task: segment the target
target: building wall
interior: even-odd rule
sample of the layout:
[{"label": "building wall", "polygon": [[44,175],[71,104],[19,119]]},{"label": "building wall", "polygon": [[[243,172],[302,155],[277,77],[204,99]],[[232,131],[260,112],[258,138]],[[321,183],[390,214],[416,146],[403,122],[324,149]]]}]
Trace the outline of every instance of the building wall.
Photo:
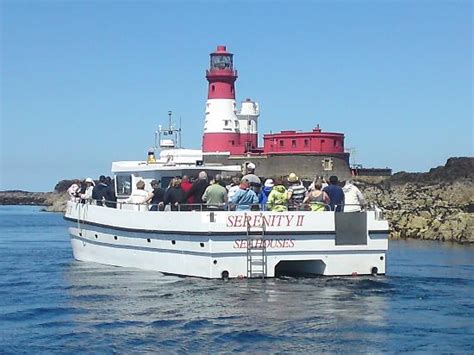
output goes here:
[{"label": "building wall", "polygon": [[310,152],[315,153],[344,153],[344,135],[339,133],[304,132],[288,131],[282,131],[281,133],[271,134],[264,134],[264,150],[266,154],[273,153],[306,153]]},{"label": "building wall", "polygon": [[[345,153],[341,154],[296,154],[264,155],[242,156],[214,155],[205,154],[203,158],[205,163],[218,163],[228,165],[236,165],[251,162],[256,165],[256,172],[258,176],[267,177],[288,176],[289,173],[294,172],[301,178],[307,180],[311,180],[316,176],[322,176],[327,178],[332,175],[336,175],[341,181],[351,177],[351,171],[349,167],[349,154]],[[324,170],[322,161],[325,159],[332,162],[332,170]]]}]

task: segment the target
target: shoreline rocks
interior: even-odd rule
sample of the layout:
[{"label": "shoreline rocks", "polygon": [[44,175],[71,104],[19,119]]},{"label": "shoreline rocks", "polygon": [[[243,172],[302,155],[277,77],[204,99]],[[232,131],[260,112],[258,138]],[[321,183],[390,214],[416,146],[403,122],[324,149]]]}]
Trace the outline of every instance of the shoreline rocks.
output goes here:
[{"label": "shoreline rocks", "polygon": [[56,191],[52,192],[32,192],[17,190],[12,190],[8,191],[0,191],[0,205],[31,205],[44,206],[43,211],[52,212],[65,212],[67,202],[69,198],[67,192],[60,192]]},{"label": "shoreline rocks", "polygon": [[409,173],[401,172],[385,179],[360,178],[355,181],[368,201],[372,202],[381,207],[390,225],[391,239],[404,239],[408,238],[429,240],[450,241],[461,243],[474,243],[474,158],[450,158],[445,165],[432,169],[426,173]]}]

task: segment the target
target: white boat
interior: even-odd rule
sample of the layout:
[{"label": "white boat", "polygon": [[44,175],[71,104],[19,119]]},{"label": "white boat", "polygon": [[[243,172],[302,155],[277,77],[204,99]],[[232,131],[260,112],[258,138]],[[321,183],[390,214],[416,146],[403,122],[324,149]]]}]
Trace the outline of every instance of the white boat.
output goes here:
[{"label": "white boat", "polygon": [[114,162],[112,166],[117,197],[117,209],[96,205],[94,201],[68,202],[65,219],[70,222],[69,232],[74,256],[76,260],[159,271],[163,273],[207,278],[272,277],[289,274],[322,275],[354,275],[385,274],[388,243],[388,224],[378,211],[350,212],[332,212],[291,211],[285,212],[257,211],[234,211],[227,207],[223,210],[205,210],[205,206],[194,205],[185,211],[149,211],[148,206],[125,203],[135,187],[137,180],[143,180],[148,187],[151,180],[161,180],[165,186],[172,177],[184,175],[196,176],[202,169],[210,174],[232,175],[241,170],[239,166],[207,165],[202,163],[202,154],[199,150],[174,149],[170,144],[167,149],[162,151],[159,159],[140,162]]},{"label": "white boat", "polygon": [[271,277],[288,274],[325,275],[349,275],[385,274],[386,254],[388,247],[388,227],[386,221],[378,219],[375,211],[355,213],[333,212],[313,212],[295,211],[278,213],[266,211],[140,211],[121,208],[116,209],[69,201],[65,218],[71,222],[69,229],[74,257],[78,260],[158,271],[164,273],[208,278]]}]

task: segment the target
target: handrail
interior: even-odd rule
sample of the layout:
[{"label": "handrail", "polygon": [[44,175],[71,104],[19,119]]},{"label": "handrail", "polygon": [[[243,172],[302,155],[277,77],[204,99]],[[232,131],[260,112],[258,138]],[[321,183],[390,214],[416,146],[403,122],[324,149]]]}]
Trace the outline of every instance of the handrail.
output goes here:
[{"label": "handrail", "polygon": [[[124,209],[124,206],[135,206],[139,211],[141,206],[146,207],[143,211],[150,211],[152,207],[156,207],[156,211],[161,211],[165,210],[167,206],[170,206],[169,210],[172,211],[182,212],[187,211],[196,211],[200,212],[205,211],[263,211],[284,212],[280,210],[283,206],[285,212],[288,211],[316,211],[311,208],[318,207],[323,207],[320,211],[331,211],[330,205],[322,202],[319,202],[295,204],[288,203],[284,204],[275,204],[271,206],[264,204],[236,205],[231,203],[223,204],[205,204],[195,203],[191,204],[187,203],[176,204],[175,206],[165,205],[162,203],[156,204],[131,202],[125,201],[118,201],[100,200],[102,206],[110,208],[107,204],[114,206],[113,208]],[[341,207],[342,211],[346,207],[350,207],[351,206],[360,208],[361,211],[375,211],[377,219],[382,219],[382,210],[375,205],[364,206],[359,204],[346,204],[344,205],[335,205],[335,209]],[[91,198],[87,199],[81,199],[81,203],[90,205],[97,204],[97,200]]]}]

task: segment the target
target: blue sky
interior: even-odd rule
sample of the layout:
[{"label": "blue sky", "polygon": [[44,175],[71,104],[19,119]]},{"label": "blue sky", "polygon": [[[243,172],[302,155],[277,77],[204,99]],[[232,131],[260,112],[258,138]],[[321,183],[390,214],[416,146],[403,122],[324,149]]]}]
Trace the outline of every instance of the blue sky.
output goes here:
[{"label": "blue sky", "polygon": [[355,161],[369,167],[390,167],[397,171],[424,171],[444,163],[450,156],[473,156],[472,73],[472,5],[470,1],[235,1],[176,1],[103,1],[46,2],[1,1],[1,189],[51,190],[59,179],[93,176],[110,173],[111,161],[144,159],[148,148],[153,145],[154,131],[158,124],[166,122],[168,109],[183,120],[183,143],[190,148],[200,148],[207,87],[205,76],[209,54],[220,43],[235,54],[234,62],[239,74],[236,89],[238,102],[249,97],[261,103],[260,134],[285,129],[310,130],[319,122],[323,130],[346,133],[345,146],[356,148]]}]

